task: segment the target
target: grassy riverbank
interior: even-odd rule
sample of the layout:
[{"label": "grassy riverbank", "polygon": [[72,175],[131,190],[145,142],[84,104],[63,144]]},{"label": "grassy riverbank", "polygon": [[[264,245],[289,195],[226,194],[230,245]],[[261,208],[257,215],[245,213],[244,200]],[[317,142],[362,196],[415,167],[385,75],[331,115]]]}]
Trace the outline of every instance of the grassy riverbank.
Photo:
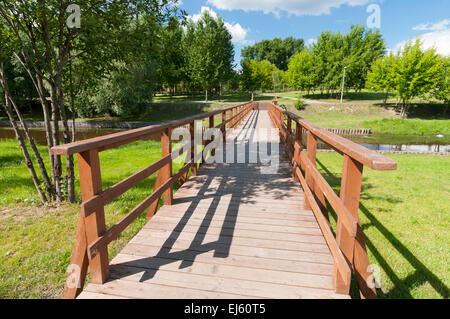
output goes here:
[{"label": "grassy riverbank", "polygon": [[[443,113],[444,105],[420,100],[415,100],[406,119],[401,118],[398,114],[398,110],[395,99],[389,98],[386,105],[383,104],[384,93],[364,92],[349,92],[342,105],[338,100],[328,98],[319,94],[312,94],[304,97],[310,100],[306,104],[306,108],[300,111],[295,109],[293,100],[278,98],[279,103],[287,106],[290,111],[321,127],[328,128],[369,128],[375,133],[399,135],[414,135],[418,136],[443,134],[445,136],[450,136],[450,120],[448,115],[444,118]],[[111,116],[104,113],[91,118],[81,118],[77,121],[127,121],[164,122],[178,119],[246,102],[250,99],[249,93],[234,92],[232,93],[224,93],[223,96],[215,95],[211,96],[208,103],[204,103],[204,95],[178,95],[171,97],[164,95],[157,95],[149,105],[148,109],[138,115],[130,116]],[[273,94],[254,94],[255,101],[269,101],[273,100]],[[24,115],[27,120],[42,120],[42,112],[36,111]],[[278,93],[279,96],[298,97],[299,92]],[[0,112],[0,120],[6,120],[5,116]]]},{"label": "grassy riverbank", "polygon": [[[383,288],[379,291],[380,297],[393,298],[448,298],[448,288],[450,281],[447,264],[450,257],[449,234],[450,219],[447,205],[450,186],[450,162],[448,157],[427,155],[389,155],[398,162],[398,170],[389,172],[365,170],[360,213],[371,262],[380,266]],[[60,298],[73,243],[79,211],[79,204],[44,207],[40,206],[16,142],[12,140],[0,140],[0,298]],[[104,188],[109,186],[151,163],[161,156],[159,142],[138,142],[130,145],[107,151],[101,153],[102,173]],[[107,226],[111,226],[151,192],[156,176],[152,176],[106,207]],[[334,189],[338,190],[343,159],[336,154],[318,153],[319,167]],[[143,215],[109,246],[110,259],[131,239],[144,224],[145,220]]]}]

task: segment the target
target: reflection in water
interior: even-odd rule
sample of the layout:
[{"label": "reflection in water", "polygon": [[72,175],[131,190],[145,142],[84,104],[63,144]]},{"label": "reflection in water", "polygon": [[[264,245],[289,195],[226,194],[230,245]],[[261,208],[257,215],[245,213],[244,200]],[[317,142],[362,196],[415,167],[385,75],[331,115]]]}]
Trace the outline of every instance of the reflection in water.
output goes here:
[{"label": "reflection in water", "polygon": [[415,145],[399,144],[395,145],[389,144],[360,144],[367,148],[372,150],[391,151],[397,151],[420,152],[450,152],[450,145],[441,145],[437,144],[423,145]]},{"label": "reflection in water", "polygon": [[[358,143],[361,145],[371,150],[378,151],[392,151],[415,152],[421,153],[432,152],[436,153],[441,152],[450,152],[450,145],[428,144],[391,144],[369,143]],[[331,149],[329,146],[323,143],[318,143],[317,148],[320,149]]]}]

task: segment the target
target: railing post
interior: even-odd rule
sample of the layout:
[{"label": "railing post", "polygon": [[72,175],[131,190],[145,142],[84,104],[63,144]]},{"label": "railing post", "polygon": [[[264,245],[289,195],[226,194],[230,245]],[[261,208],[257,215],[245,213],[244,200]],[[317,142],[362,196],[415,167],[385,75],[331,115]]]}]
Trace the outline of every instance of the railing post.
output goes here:
[{"label": "railing post", "polygon": [[226,113],[224,110],[222,113],[222,122],[223,126],[222,124],[221,128],[223,140],[223,145],[225,145],[226,141],[226,124],[224,124],[226,120]]},{"label": "railing post", "polygon": [[288,147],[292,154],[294,154],[295,148],[295,141],[293,141],[292,136],[292,119],[287,114],[287,130],[286,128],[287,134],[287,139],[286,139],[289,144]]},{"label": "railing post", "polygon": [[[170,130],[166,128],[161,134],[162,153],[162,157],[168,156],[171,152]],[[169,180],[172,176],[172,159],[168,164],[161,168],[160,172],[162,176],[161,176],[163,183]],[[172,205],[173,197],[173,184],[163,193],[164,197],[164,205]]]},{"label": "railing post", "polygon": [[[294,150],[293,155],[294,153],[293,160],[293,176],[294,180],[298,180],[296,172],[297,167],[299,166],[301,162],[300,158],[300,154],[302,150],[302,134],[301,136],[302,129],[301,125],[298,123],[296,123],[296,136],[293,144],[294,146]],[[297,133],[300,131],[300,134]]]},{"label": "railing post", "polygon": [[195,123],[194,121],[190,123],[190,127],[191,143],[191,161],[194,161],[192,166],[191,169],[191,174],[192,176],[196,176],[197,174],[197,164],[195,161],[196,154],[197,150],[197,145],[195,145]]},{"label": "railing post", "polygon": [[[99,155],[97,150],[90,150],[78,154],[78,162],[81,191],[82,201],[85,202],[102,191],[102,185],[100,165]],[[84,222],[87,247],[101,236],[106,230],[104,207],[102,206],[98,206],[94,213],[84,218]],[[107,280],[109,274],[109,263],[107,247],[103,247],[95,257],[89,260],[90,276],[91,283],[102,284]]]},{"label": "railing post", "polygon": [[[171,178],[172,174],[172,160],[167,165],[163,166],[158,172],[154,187],[154,191],[162,185]],[[163,157],[169,155],[171,152],[170,129],[165,129],[161,134],[161,141],[162,155]],[[172,205],[173,197],[173,184],[163,193],[164,205]],[[147,220],[151,219],[157,210],[160,199],[153,202],[149,207],[146,216]]]},{"label": "railing post", "polygon": [[[214,115],[213,115],[209,117],[209,127],[210,129],[214,128]],[[215,154],[215,149],[212,149],[211,152],[211,156],[214,156]],[[213,142],[213,138],[211,136],[211,141],[209,142]]]},{"label": "railing post", "polygon": [[66,281],[63,292],[63,299],[75,299],[82,291],[84,286],[87,273],[88,263],[86,236],[85,225],[84,220],[84,216],[80,213],[74,246],[72,252],[68,273],[66,277]]},{"label": "railing post", "polygon": [[339,246],[350,266],[353,265],[357,282],[359,287],[361,298],[375,298],[377,297],[375,288],[369,288],[368,283],[373,287],[373,279],[369,270],[370,264],[367,253],[363,233],[358,214],[360,196],[362,181],[363,164],[356,161],[347,155],[344,155],[343,170],[341,184],[340,197],[349,211],[358,221],[357,233],[355,238],[351,237],[341,222],[338,221],[337,228],[337,242]]},{"label": "railing post", "polygon": [[[305,172],[306,174],[306,180],[316,199],[319,207],[329,223],[328,212],[324,195],[309,174],[307,168]],[[307,139],[307,155],[313,165],[316,166],[317,141],[314,135],[308,130]],[[307,207],[311,206],[308,203]]]}]

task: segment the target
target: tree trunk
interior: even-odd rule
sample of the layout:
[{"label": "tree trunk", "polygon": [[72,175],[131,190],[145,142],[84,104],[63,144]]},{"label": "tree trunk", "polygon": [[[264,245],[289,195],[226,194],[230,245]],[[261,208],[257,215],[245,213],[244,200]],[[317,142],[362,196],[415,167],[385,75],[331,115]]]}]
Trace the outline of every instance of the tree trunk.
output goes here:
[{"label": "tree trunk", "polygon": [[[45,130],[46,130],[46,137],[49,157],[51,170],[51,174],[53,182],[54,184],[55,177],[55,156],[51,154],[51,149],[53,146],[52,131],[48,106],[42,78],[39,73],[35,69],[35,75],[34,77],[30,68],[15,51],[14,54],[17,59],[21,64],[28,74],[35,87],[38,94],[41,105],[43,110]],[[52,185],[52,192],[49,199],[53,200],[55,195],[55,191]],[[26,58],[25,52],[22,52],[23,57]]]},{"label": "tree trunk", "polygon": [[[50,84],[51,112],[51,120],[52,126],[51,124],[53,144],[55,146],[59,145],[59,133],[58,112],[56,102],[54,85]],[[61,179],[62,171],[61,156],[57,154],[54,159],[54,169],[55,173],[53,182],[55,186],[56,192],[56,200],[61,203],[62,199]]]},{"label": "tree trunk", "polygon": [[26,165],[29,171],[32,180],[36,190],[39,196],[41,201],[43,204],[47,202],[47,198],[40,188],[40,184],[35,170],[29,154],[22,136],[21,135],[19,129],[15,120],[14,119],[10,105],[10,101],[7,95],[5,93],[5,102],[4,109],[14,130],[19,146],[25,159]]},{"label": "tree trunk", "polygon": [[[62,65],[58,65],[57,72],[55,77],[56,91],[57,95],[56,96],[57,106],[59,110],[59,115],[63,125],[63,133],[64,143],[71,143],[70,131],[68,126],[68,122],[64,104],[64,99],[62,79]],[[73,155],[68,155],[70,156],[66,156],[66,171],[67,193],[67,200],[71,203],[75,202],[74,181],[74,166]]]},{"label": "tree trunk", "polygon": [[[51,182],[46,169],[45,165],[27,126],[21,113],[10,92],[6,77],[4,71],[2,58],[0,56],[0,83],[4,90],[5,100],[6,105],[5,106],[6,109],[10,114],[7,116],[11,119],[15,122],[14,118],[12,114],[11,103],[24,131],[26,137],[29,143],[41,172],[49,198],[53,197],[52,196],[52,187]],[[19,132],[20,139],[24,140]],[[47,199],[44,200],[47,201]]]},{"label": "tree trunk", "polygon": [[388,96],[389,98],[389,92],[386,92],[386,94],[384,100],[384,104],[386,107]]},{"label": "tree trunk", "polygon": [[205,89],[205,102],[208,102],[208,89]]}]

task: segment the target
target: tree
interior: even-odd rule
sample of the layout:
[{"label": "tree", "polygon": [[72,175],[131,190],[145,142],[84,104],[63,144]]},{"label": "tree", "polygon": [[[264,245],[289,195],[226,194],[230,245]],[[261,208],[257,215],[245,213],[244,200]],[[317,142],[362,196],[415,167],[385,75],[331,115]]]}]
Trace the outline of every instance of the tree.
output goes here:
[{"label": "tree", "polygon": [[386,104],[389,93],[395,91],[395,82],[394,65],[396,61],[395,57],[391,52],[388,56],[382,57],[374,61],[371,67],[371,71],[368,73],[367,78],[366,87],[371,90],[376,91],[382,91],[386,93],[385,97],[384,104]]},{"label": "tree", "polygon": [[382,55],[385,49],[385,45],[381,35],[378,31],[367,30],[365,27],[356,25],[351,27],[350,32],[346,34],[334,33],[327,31],[321,33],[316,42],[312,47],[312,51],[317,58],[317,66],[316,71],[319,78],[319,86],[322,91],[326,89],[328,93],[339,92],[339,88],[341,84],[344,67],[347,67],[346,78],[346,88],[353,87],[357,90],[364,88],[368,72],[374,60]]},{"label": "tree", "polygon": [[433,96],[437,99],[443,101],[445,105],[443,115],[445,118],[450,102],[450,57],[442,57],[442,71],[439,78],[438,84],[433,91]]},{"label": "tree", "polygon": [[232,75],[232,62],[234,58],[234,49],[231,41],[232,37],[225,25],[223,21],[220,17],[214,18],[206,11],[198,21],[197,23],[191,22],[188,23],[184,41],[186,53],[186,68],[189,79],[195,85],[201,86],[205,91],[205,101],[208,101],[208,92],[210,88],[218,86],[230,79]]},{"label": "tree", "polygon": [[394,75],[395,87],[397,96],[402,100],[402,106],[401,115],[405,118],[412,99],[432,91],[439,84],[444,66],[441,57],[437,55],[435,49],[421,50],[421,42],[418,38],[414,43],[411,41],[406,42],[404,48],[397,53],[393,71]]},{"label": "tree", "polygon": [[380,34],[378,30],[374,31],[371,30],[359,25],[351,26],[350,32],[344,35],[342,40],[343,60],[343,66],[347,66],[346,77],[347,86],[360,90],[364,88],[366,83],[368,71],[370,70],[372,62],[382,56],[385,50],[385,44],[381,34]]},{"label": "tree", "polygon": [[157,70],[158,81],[161,86],[168,86],[170,96],[175,93],[176,85],[185,79],[185,68],[184,70],[185,57],[183,47],[183,30],[179,21],[173,16],[169,21],[167,25],[162,28],[160,37],[161,47],[158,63],[158,72]]},{"label": "tree", "polygon": [[317,61],[316,57],[313,52],[309,49],[305,49],[299,53],[295,54],[289,61],[289,65],[286,77],[287,77],[289,85],[297,90],[303,90],[308,92],[308,93],[318,85],[318,77],[316,71],[317,65]]},{"label": "tree", "polygon": [[251,92],[255,92],[256,90],[260,90],[264,91],[273,89],[274,85],[274,80],[273,76],[277,69],[273,64],[265,60],[260,62],[252,59],[244,61],[242,75],[241,74],[240,86],[241,90]]},{"label": "tree", "polygon": [[252,93],[259,89],[259,83],[258,79],[254,78],[254,69],[256,68],[255,64],[258,62],[252,59],[247,59],[243,62],[242,67],[242,72],[240,76],[239,87],[241,91],[244,91]]},{"label": "tree", "polygon": [[288,67],[288,61],[294,54],[303,50],[304,46],[304,39],[294,39],[293,37],[289,37],[282,40],[281,38],[277,38],[270,40],[264,40],[251,46],[244,47],[241,53],[243,60],[251,59],[259,61],[267,60],[276,66],[280,70],[286,71]]},{"label": "tree", "polygon": [[[17,60],[32,82],[41,103],[46,131],[48,149],[60,143],[59,120],[64,125],[62,130],[64,143],[70,143],[74,138],[74,131],[69,130],[66,104],[69,96],[73,107],[76,94],[74,79],[82,79],[83,75],[73,67],[78,62],[87,66],[84,70],[88,79],[101,79],[110,66],[131,52],[123,45],[141,31],[139,27],[133,29],[131,35],[127,27],[132,21],[142,16],[160,23],[177,10],[171,0],[96,1],[80,0],[76,2],[82,9],[82,28],[72,28],[66,23],[69,15],[66,10],[71,2],[64,0],[47,0],[25,1],[5,0],[0,3],[0,25],[2,35],[0,51]],[[74,201],[74,168],[72,155],[66,157],[66,176],[62,176],[61,156],[49,154],[52,179],[49,183],[45,166],[40,164],[41,160],[39,152],[35,152],[32,140],[25,129],[25,135],[30,144],[42,173],[48,195],[46,199],[64,200],[63,185],[67,186],[68,201]],[[10,104],[19,121],[24,122],[14,96],[8,88],[9,80],[2,71],[2,86],[6,96],[5,105]],[[95,81],[86,80],[87,84]]]}]

